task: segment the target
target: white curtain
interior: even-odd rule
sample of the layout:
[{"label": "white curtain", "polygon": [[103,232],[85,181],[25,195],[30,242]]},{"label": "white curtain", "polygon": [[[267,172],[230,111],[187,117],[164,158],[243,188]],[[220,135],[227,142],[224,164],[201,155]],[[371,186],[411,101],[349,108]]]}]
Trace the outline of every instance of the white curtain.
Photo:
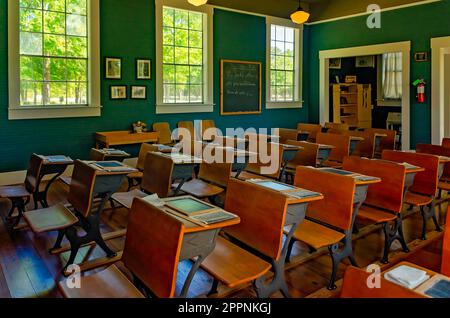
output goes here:
[{"label": "white curtain", "polygon": [[382,63],[382,90],[384,99],[391,99],[397,100],[402,98],[402,53],[389,53],[383,54]]}]

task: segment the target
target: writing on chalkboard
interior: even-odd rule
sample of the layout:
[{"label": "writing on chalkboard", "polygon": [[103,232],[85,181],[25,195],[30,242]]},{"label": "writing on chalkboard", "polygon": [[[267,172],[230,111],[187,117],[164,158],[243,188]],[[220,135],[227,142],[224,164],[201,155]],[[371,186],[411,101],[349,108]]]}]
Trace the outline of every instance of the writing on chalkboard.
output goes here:
[{"label": "writing on chalkboard", "polygon": [[257,62],[238,61],[230,60],[221,60],[221,115],[252,114],[261,113],[261,63]]}]

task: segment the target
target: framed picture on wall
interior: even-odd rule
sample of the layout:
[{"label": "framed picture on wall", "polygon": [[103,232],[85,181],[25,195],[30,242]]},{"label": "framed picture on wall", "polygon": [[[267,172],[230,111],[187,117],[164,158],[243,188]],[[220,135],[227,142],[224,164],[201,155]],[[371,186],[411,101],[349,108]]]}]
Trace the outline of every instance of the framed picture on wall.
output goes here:
[{"label": "framed picture on wall", "polygon": [[120,58],[107,57],[106,59],[105,57],[105,78],[108,79],[116,79],[120,80],[122,77],[122,59]]},{"label": "framed picture on wall", "polygon": [[356,57],[356,64],[355,66],[359,68],[368,67],[375,67],[375,57],[373,56],[362,56],[360,57]]},{"label": "framed picture on wall", "polygon": [[122,100],[127,99],[127,86],[123,85],[117,86],[111,85],[110,88],[110,99],[113,100]]},{"label": "framed picture on wall", "polygon": [[416,52],[414,55],[414,60],[417,62],[424,62],[428,61],[428,52]]},{"label": "framed picture on wall", "polygon": [[329,60],[329,69],[341,69],[341,58],[332,58],[330,59]]},{"label": "framed picture on wall", "polygon": [[141,100],[147,99],[147,87],[145,86],[131,86],[131,99],[143,99]]},{"label": "framed picture on wall", "polygon": [[136,59],[136,78],[140,80],[149,80],[152,78],[151,73],[151,60],[149,59],[143,59],[140,58]]}]

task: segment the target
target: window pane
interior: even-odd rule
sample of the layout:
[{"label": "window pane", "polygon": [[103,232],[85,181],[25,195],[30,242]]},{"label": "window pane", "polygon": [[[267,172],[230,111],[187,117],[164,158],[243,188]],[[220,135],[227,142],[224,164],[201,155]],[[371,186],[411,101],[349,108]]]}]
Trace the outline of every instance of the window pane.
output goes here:
[{"label": "window pane", "polygon": [[66,0],[44,0],[44,10],[56,11],[63,12],[65,11],[65,4]]},{"label": "window pane", "polygon": [[20,6],[23,7],[37,8],[41,9],[42,7],[42,0],[20,0]]},{"label": "window pane", "polygon": [[76,83],[68,83],[67,88],[67,104],[73,105],[82,104],[87,104],[87,84],[84,82],[78,82]]},{"label": "window pane", "polygon": [[285,60],[285,69],[288,70],[293,70],[294,68],[294,58],[292,57],[286,57]]},{"label": "window pane", "polygon": [[292,86],[288,86],[285,88],[286,96],[286,101],[293,101],[293,88]]},{"label": "window pane", "polygon": [[48,84],[49,90],[48,94],[49,98],[48,104],[52,105],[64,105],[66,104],[67,84],[68,83],[51,82]]},{"label": "window pane", "polygon": [[21,54],[30,55],[42,55],[42,34],[38,33],[34,33],[22,32],[20,34],[20,52]]},{"label": "window pane", "polygon": [[281,42],[277,41],[275,45],[276,45],[276,54],[279,55],[284,55],[285,49],[285,47],[284,42]]},{"label": "window pane", "polygon": [[285,69],[285,60],[284,56],[276,56],[276,69],[283,70]]},{"label": "window pane", "polygon": [[166,45],[174,45],[174,38],[175,40],[174,33],[174,29],[165,27],[163,30],[163,44]]},{"label": "window pane", "polygon": [[67,8],[67,12],[69,13],[73,13],[77,14],[86,15],[87,13],[87,1],[85,0],[66,0]]},{"label": "window pane", "polygon": [[87,25],[85,16],[77,15],[67,15],[67,35],[85,36],[87,35],[86,30]]},{"label": "window pane", "polygon": [[189,15],[189,29],[193,30],[197,30],[201,31],[203,28],[203,15],[200,13],[196,13],[190,12]]},{"label": "window pane", "polygon": [[285,72],[286,80],[286,85],[288,85],[293,86],[294,84],[294,72]]},{"label": "window pane", "polygon": [[188,84],[189,82],[189,66],[176,66],[176,83],[179,84]]},{"label": "window pane", "polygon": [[285,99],[285,88],[282,86],[277,86],[277,100],[280,101],[284,101]]},{"label": "window pane", "polygon": [[175,27],[180,28],[188,29],[188,12],[183,10],[175,10]]},{"label": "window pane", "polygon": [[43,80],[43,58],[39,57],[30,57],[22,56],[20,59],[20,80],[38,81]]},{"label": "window pane", "polygon": [[198,48],[202,48],[203,40],[203,36],[202,32],[192,31],[190,31],[189,34],[189,47]]},{"label": "window pane", "polygon": [[42,97],[42,83],[40,82],[35,82],[21,81],[20,90],[20,97],[21,105],[30,106],[38,105],[42,105],[43,104]]},{"label": "window pane", "polygon": [[285,55],[288,56],[294,56],[294,44],[292,43],[286,43],[285,46]]},{"label": "window pane", "polygon": [[277,71],[276,74],[276,85],[285,85],[285,72],[283,71]]},{"label": "window pane", "polygon": [[203,75],[202,77],[203,68],[202,67],[192,66],[190,68],[190,83],[193,84],[201,84],[203,83],[202,79]]},{"label": "window pane", "polygon": [[280,26],[276,26],[276,40],[279,41],[284,42],[285,40],[285,28]]},{"label": "window pane", "polygon": [[189,62],[189,50],[188,48],[180,47],[176,47],[175,50],[175,63],[178,64],[188,64]]},{"label": "window pane", "polygon": [[190,49],[189,52],[189,64],[194,65],[202,65],[203,56],[202,55],[202,50],[200,49]]},{"label": "window pane", "polygon": [[67,79],[66,72],[66,61],[65,59],[55,58],[48,58],[44,60],[45,80],[56,81],[64,81]]},{"label": "window pane", "polygon": [[276,29],[275,25],[272,25],[271,28],[271,40],[274,41],[276,40]]},{"label": "window pane", "polygon": [[164,103],[175,103],[175,85],[169,85],[165,84],[163,88],[164,92]]},{"label": "window pane", "polygon": [[47,56],[58,56],[62,57],[66,55],[65,44],[66,46],[65,40],[66,40],[65,36],[55,35],[45,34],[44,37],[44,54]]},{"label": "window pane", "polygon": [[276,71],[271,71],[270,76],[271,83],[272,87],[274,85],[276,85]]},{"label": "window pane", "polygon": [[174,84],[175,82],[175,66],[171,65],[164,65],[163,68],[163,82],[166,83]]},{"label": "window pane", "polygon": [[202,92],[203,86],[201,85],[191,85],[190,88],[190,102],[193,102],[198,103],[202,102]]},{"label": "window pane", "polygon": [[21,9],[20,12],[20,28],[22,31],[35,32],[42,32],[42,11],[38,10],[29,10]]},{"label": "window pane", "polygon": [[163,26],[172,27],[174,27],[174,10],[169,8],[164,8],[163,11]]},{"label": "window pane", "polygon": [[189,86],[187,85],[176,85],[176,103],[189,103]]},{"label": "window pane", "polygon": [[86,78],[87,70],[87,62],[86,60],[76,59],[67,59],[67,80],[72,81],[86,81],[87,77]]},{"label": "window pane", "polygon": [[188,32],[187,30],[179,29],[175,29],[175,45],[177,46],[181,46],[188,47],[189,43]]},{"label": "window pane", "polygon": [[44,32],[48,33],[57,34],[65,34],[65,13],[45,12],[44,15]]},{"label": "window pane", "polygon": [[77,37],[67,36],[67,56],[72,57],[87,57],[87,47],[86,38],[82,37]]},{"label": "window pane", "polygon": [[271,41],[271,54],[276,54],[276,43],[275,41]]},{"label": "window pane", "polygon": [[294,43],[294,29],[292,28],[285,28],[285,41],[287,42]]},{"label": "window pane", "polygon": [[164,46],[163,51],[163,63],[174,63],[175,61],[174,55],[175,53],[175,48],[171,46]]}]

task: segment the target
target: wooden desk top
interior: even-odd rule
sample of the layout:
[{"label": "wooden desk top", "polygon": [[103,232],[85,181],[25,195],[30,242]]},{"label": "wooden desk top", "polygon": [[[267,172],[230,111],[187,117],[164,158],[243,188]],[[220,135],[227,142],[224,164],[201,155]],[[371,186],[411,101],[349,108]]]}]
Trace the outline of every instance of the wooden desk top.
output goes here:
[{"label": "wooden desk top", "polygon": [[378,133],[374,133],[374,136],[377,137],[387,137],[387,134]]},{"label": "wooden desk top", "polygon": [[[325,167],[321,168],[314,168],[325,172],[334,173],[344,176],[353,178],[356,180],[356,184],[357,186],[374,184],[376,183],[380,183],[381,179],[379,178],[352,172],[333,168]],[[365,178],[362,180],[357,178]],[[349,174],[344,174],[344,173],[348,173]]]},{"label": "wooden desk top", "polygon": [[167,157],[171,158],[174,162],[176,164],[186,165],[191,164],[200,164],[204,161],[200,158],[184,154],[167,153],[159,152],[155,152],[158,154]]},{"label": "wooden desk top", "polygon": [[158,142],[159,132],[153,132],[133,133],[129,131],[111,131],[109,132],[96,132],[95,137],[96,141],[104,144],[108,147],[114,145],[140,144],[146,142]]},{"label": "wooden desk top", "polygon": [[119,152],[121,153],[117,152],[118,153],[108,151],[108,149],[98,149],[92,148],[92,151],[95,151],[105,155],[108,157],[112,157],[123,158],[130,157],[130,154],[123,151]]},{"label": "wooden desk top", "polygon": [[49,166],[52,165],[73,165],[74,163],[74,162],[70,157],[64,156],[60,156],[66,158],[66,160],[57,161],[53,161],[49,160],[50,157],[54,157],[52,156],[37,155],[42,159],[43,159],[43,165]]},{"label": "wooden desk top", "polygon": [[353,141],[363,141],[364,139],[363,137],[351,136],[350,135],[350,140]]},{"label": "wooden desk top", "polygon": [[96,161],[84,161],[84,163],[88,164],[88,165],[96,170],[96,175],[98,176],[117,175],[127,175],[131,173],[136,172],[139,170],[137,169],[129,166],[119,162],[116,163],[118,163],[125,168],[127,168],[127,170],[119,171],[110,171],[103,169],[100,167],[95,165]]}]

